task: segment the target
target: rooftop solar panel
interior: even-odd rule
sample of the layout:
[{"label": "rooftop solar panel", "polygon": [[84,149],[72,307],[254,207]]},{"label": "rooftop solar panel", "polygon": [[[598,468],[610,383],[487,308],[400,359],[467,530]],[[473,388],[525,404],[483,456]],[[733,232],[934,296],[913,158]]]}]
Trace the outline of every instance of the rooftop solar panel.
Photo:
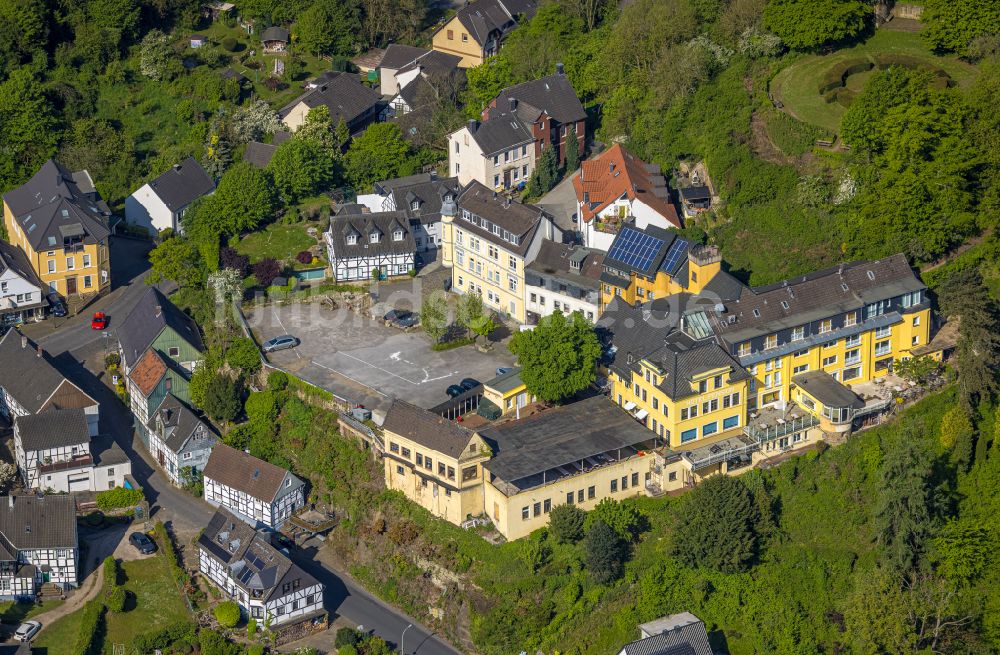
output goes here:
[{"label": "rooftop solar panel", "polygon": [[668,252],[661,267],[661,269],[672,275],[675,274],[677,269],[688,249],[689,243],[682,238],[675,239]]},{"label": "rooftop solar panel", "polygon": [[647,270],[663,244],[662,240],[630,228],[623,228],[615,240],[608,254],[608,258],[623,263],[636,270]]}]

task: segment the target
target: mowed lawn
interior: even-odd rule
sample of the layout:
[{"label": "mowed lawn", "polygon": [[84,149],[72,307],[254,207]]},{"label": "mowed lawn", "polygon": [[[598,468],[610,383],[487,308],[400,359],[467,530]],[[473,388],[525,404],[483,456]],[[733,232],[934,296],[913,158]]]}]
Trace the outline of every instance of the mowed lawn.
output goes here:
[{"label": "mowed lawn", "polygon": [[[976,76],[977,68],[953,56],[941,57],[932,54],[918,33],[883,30],[878,30],[868,41],[853,47],[839,50],[827,55],[810,55],[802,57],[778,73],[770,83],[771,94],[783,103],[786,110],[798,119],[836,133],[846,108],[836,102],[826,103],[818,91],[819,83],[831,68],[849,59],[884,54],[904,55],[923,59],[930,65],[944,69],[958,85],[967,85]],[[871,74],[862,74],[857,81],[848,77],[848,87],[858,90]]]},{"label": "mowed lawn", "polygon": [[[158,554],[154,557],[123,563],[124,585],[130,594],[125,613],[117,614],[109,612],[105,613],[104,652],[110,653],[112,644],[128,644],[140,634],[190,619],[188,608],[177,585],[171,576],[168,564],[164,556]],[[71,655],[75,646],[82,611],[78,610],[46,627],[34,643],[36,647],[47,649],[47,655]]]},{"label": "mowed lawn", "polygon": [[245,236],[234,246],[239,253],[249,257],[252,264],[269,257],[278,260],[293,260],[298,253],[316,245],[317,241],[306,233],[307,225],[300,223],[288,225],[284,224],[271,224],[264,229]]}]

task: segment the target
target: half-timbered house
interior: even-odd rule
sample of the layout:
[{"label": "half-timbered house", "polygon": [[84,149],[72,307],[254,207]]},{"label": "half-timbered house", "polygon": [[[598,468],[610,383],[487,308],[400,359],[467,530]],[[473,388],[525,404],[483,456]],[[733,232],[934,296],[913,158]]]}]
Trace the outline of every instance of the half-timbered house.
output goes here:
[{"label": "half-timbered house", "polygon": [[204,499],[212,505],[224,507],[255,528],[266,528],[277,530],[305,503],[303,481],[288,471],[282,468],[219,442],[213,449],[204,470]]},{"label": "half-timbered house", "polygon": [[217,435],[181,401],[171,394],[167,394],[159,406],[149,419],[150,452],[174,485],[182,486],[197,479],[206,466],[211,452],[218,440]]},{"label": "half-timbered house", "polygon": [[77,587],[78,544],[75,501],[69,496],[24,495],[0,498],[0,599],[9,600],[34,599],[40,586],[47,583],[66,589]]},{"label": "half-timbered house", "polygon": [[405,210],[374,213],[341,213],[331,219],[330,228],[325,234],[328,256],[333,276],[339,281],[367,280],[377,276],[381,279],[407,274],[415,265],[415,239]]}]

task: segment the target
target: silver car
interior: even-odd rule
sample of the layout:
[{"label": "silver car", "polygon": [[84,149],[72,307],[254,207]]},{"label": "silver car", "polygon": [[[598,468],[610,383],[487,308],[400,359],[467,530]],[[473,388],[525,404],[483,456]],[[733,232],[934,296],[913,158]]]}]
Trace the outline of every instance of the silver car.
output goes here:
[{"label": "silver car", "polygon": [[266,353],[296,347],[300,342],[296,337],[289,335],[284,335],[275,337],[264,342],[261,349]]},{"label": "silver car", "polygon": [[33,620],[29,620],[19,626],[14,634],[14,640],[21,642],[25,642],[29,641],[39,632],[42,627],[41,623]]}]

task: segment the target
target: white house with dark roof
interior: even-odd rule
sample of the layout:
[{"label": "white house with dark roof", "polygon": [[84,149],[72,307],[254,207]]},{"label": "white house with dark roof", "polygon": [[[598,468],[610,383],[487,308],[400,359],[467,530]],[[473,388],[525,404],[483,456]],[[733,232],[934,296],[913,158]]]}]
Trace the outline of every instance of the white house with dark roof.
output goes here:
[{"label": "white house with dark roof", "polygon": [[46,298],[47,287],[40,280],[32,268],[23,251],[5,242],[0,241],[0,332],[7,326],[43,319],[45,315],[45,309],[49,304]]},{"label": "white house with dark roof", "polygon": [[588,320],[595,322],[599,316],[600,289],[604,258],[602,253],[578,246],[544,240],[534,261],[526,267],[525,286],[527,322],[532,325],[537,324],[539,319],[557,312],[569,315],[578,311]]},{"label": "white house with dark roof", "polygon": [[238,604],[246,618],[263,622],[267,620],[272,627],[325,617],[323,602],[323,585],[293,563],[282,553],[270,544],[269,537],[255,530],[227,511],[218,510],[197,540],[200,572]]},{"label": "white house with dark roof", "polygon": [[218,442],[218,436],[181,401],[171,394],[167,394],[159,406],[150,417],[147,423],[149,434],[149,451],[173,484],[180,486],[196,479],[205,468],[212,450]]},{"label": "white house with dark roof", "polygon": [[278,115],[288,130],[295,131],[303,124],[310,110],[321,105],[328,107],[333,125],[343,120],[352,136],[362,131],[372,122],[377,120],[382,103],[382,97],[378,92],[364,84],[357,74],[332,71],[328,74],[328,80],[301,95],[279,110]]},{"label": "white house with dark roof", "polygon": [[0,497],[0,600],[34,600],[42,584],[53,584],[65,590],[78,587],[78,542],[75,501],[69,496],[24,495]]},{"label": "white house with dark roof", "polygon": [[689,611],[667,616],[639,625],[640,639],[625,645],[618,655],[714,655],[708,640],[705,624]]},{"label": "white house with dark roof", "polygon": [[17,417],[40,413],[52,409],[82,409],[90,436],[98,435],[99,403],[60,373],[50,361],[42,349],[13,328],[0,339],[0,371],[18,371],[16,375],[8,374],[0,375],[0,414],[12,423]]},{"label": "white house with dark roof", "polygon": [[339,214],[331,218],[330,227],[324,234],[332,275],[339,281],[369,280],[377,273],[382,278],[405,275],[415,267],[415,256],[416,246],[410,222],[405,211]]},{"label": "white house with dark roof", "polygon": [[125,216],[128,223],[145,229],[154,234],[166,229],[172,229],[178,232],[182,231],[181,219],[195,200],[213,193],[215,189],[214,181],[193,157],[188,157],[155,179],[141,187],[125,199]]},{"label": "white house with dark roof", "polygon": [[487,121],[469,120],[466,125],[448,135],[449,174],[456,177],[464,187],[474,180],[493,190],[502,190],[515,187],[527,182],[534,170],[536,161],[536,150],[531,127],[514,113],[494,112]]},{"label": "white house with dark roof", "polygon": [[433,251],[440,247],[442,242],[442,214],[454,215],[457,209],[456,200],[462,189],[456,177],[440,178],[432,172],[376,182],[374,186],[374,193],[358,196],[358,202],[364,205],[372,212],[404,211],[409,219],[409,224],[413,233],[417,253]]},{"label": "white house with dark roof", "polygon": [[305,505],[304,482],[287,470],[219,442],[213,449],[204,470],[204,499],[214,506],[225,508],[250,525],[259,528],[279,530],[294,512]]}]

